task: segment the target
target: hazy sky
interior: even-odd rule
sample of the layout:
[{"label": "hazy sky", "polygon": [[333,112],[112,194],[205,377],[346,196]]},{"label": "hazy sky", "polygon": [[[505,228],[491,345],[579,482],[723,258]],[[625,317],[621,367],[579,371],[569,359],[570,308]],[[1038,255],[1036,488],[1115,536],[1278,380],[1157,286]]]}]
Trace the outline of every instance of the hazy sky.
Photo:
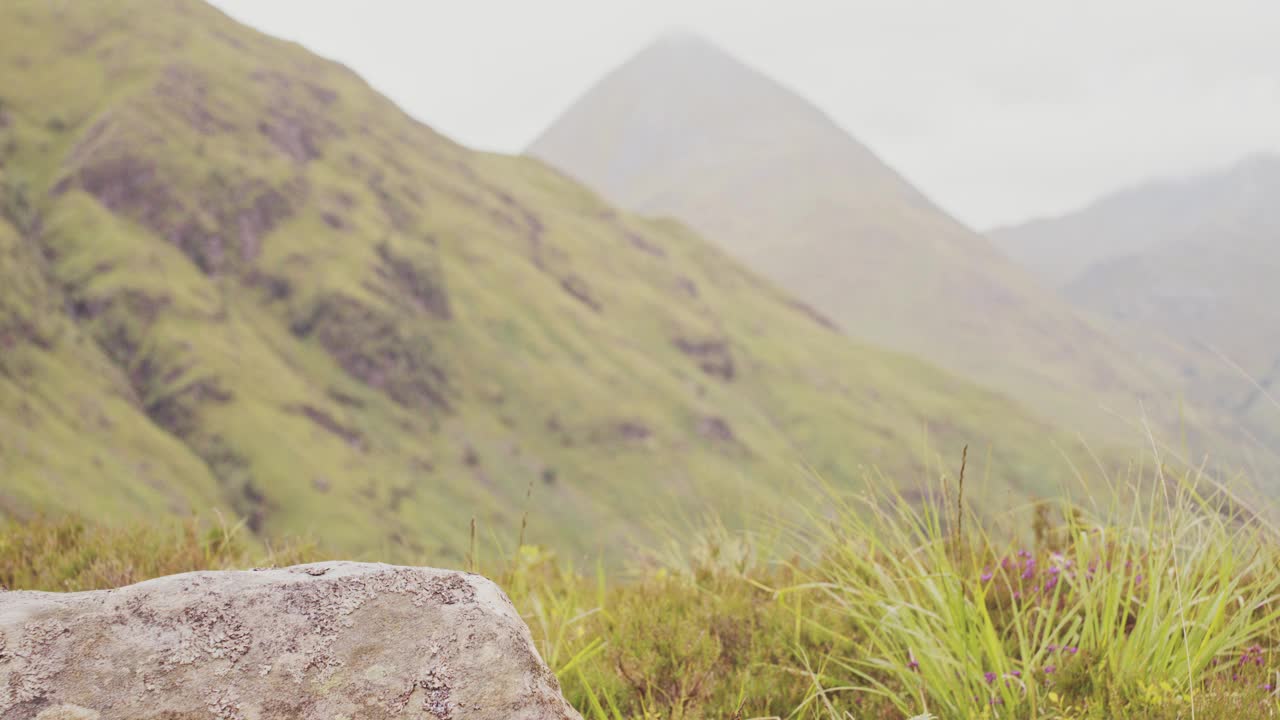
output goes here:
[{"label": "hazy sky", "polygon": [[1280,149],[1280,3],[1275,0],[1059,0],[1053,3],[1018,0],[537,0],[215,0],[215,4],[241,20],[348,65],[417,118],[468,146],[518,153],[592,82],[668,28],[698,32],[808,98],[959,218],[979,228],[1073,208],[1106,191],[1143,178],[1222,166],[1249,152]]}]

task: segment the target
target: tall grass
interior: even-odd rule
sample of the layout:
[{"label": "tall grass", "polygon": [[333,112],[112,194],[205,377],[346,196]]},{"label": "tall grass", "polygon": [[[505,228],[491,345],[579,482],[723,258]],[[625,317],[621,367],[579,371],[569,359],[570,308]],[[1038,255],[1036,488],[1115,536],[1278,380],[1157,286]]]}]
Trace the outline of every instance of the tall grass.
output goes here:
[{"label": "tall grass", "polygon": [[[828,706],[833,695],[867,693],[889,700],[901,714],[946,717],[1059,717],[1071,712],[1125,717],[1168,704],[1193,717],[1214,712],[1224,701],[1247,702],[1258,718],[1276,710],[1273,688],[1256,668],[1242,676],[1239,661],[1248,647],[1274,642],[1280,623],[1280,576],[1274,531],[1251,516],[1221,512],[1227,505],[1215,490],[1208,494],[1193,481],[1160,479],[1117,495],[1105,514],[1092,516],[1065,500],[1039,505],[1037,542],[1031,547],[1004,546],[970,520],[971,533],[961,532],[963,515],[948,523],[938,505],[913,506],[898,496],[871,492],[851,497],[828,493],[830,513],[812,516],[804,528],[805,545],[814,549],[799,572],[805,580],[780,590],[781,595],[805,594],[843,621],[833,628],[811,619],[821,630],[847,637],[854,652],[829,656],[822,671],[813,673],[816,691],[810,701]],[[1063,518],[1060,528],[1046,531],[1043,518],[1051,513]]]},{"label": "tall grass", "polygon": [[[1090,512],[1062,499],[1026,508],[1017,523],[1032,530],[1025,545],[987,529],[960,493],[915,504],[887,490],[845,494],[826,487],[804,523],[737,533],[712,520],[696,538],[661,547],[625,579],[607,576],[601,565],[579,567],[519,538],[514,549],[470,553],[478,569],[503,585],[526,619],[543,656],[559,676],[565,694],[589,720],[648,718],[794,718],[840,720],[851,718],[1259,718],[1280,716],[1272,655],[1280,638],[1280,545],[1273,529],[1244,513],[1195,475],[1173,481],[1159,475],[1145,483],[1130,483]],[[185,523],[166,528],[104,529],[70,519],[0,527],[0,581],[11,587],[75,590],[109,586],[188,569],[294,562],[320,557],[314,546],[295,542],[271,553],[254,552],[236,528]]]}]

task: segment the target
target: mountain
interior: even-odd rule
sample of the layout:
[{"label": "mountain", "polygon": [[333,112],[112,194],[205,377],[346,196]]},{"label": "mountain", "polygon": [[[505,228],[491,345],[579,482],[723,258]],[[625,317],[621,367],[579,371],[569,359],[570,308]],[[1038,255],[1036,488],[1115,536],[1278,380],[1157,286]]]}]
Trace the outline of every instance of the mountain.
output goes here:
[{"label": "mountain", "polygon": [[[1184,403],[1180,365],[1160,356],[1138,357],[1113,324],[1076,309],[1002,254],[990,241],[953,219],[813,105],[705,40],[686,34],[666,35],[605,76],[559,117],[528,150],[636,212],[675,217],[689,224],[860,339],[918,355],[1003,393],[1093,438],[1130,437],[1136,419],[1145,416],[1165,431],[1180,423],[1192,425],[1198,438],[1222,438],[1222,408]],[[1225,444],[1209,439],[1199,449]]]},{"label": "mountain", "polygon": [[1220,223],[1231,223],[1274,211],[1276,197],[1280,197],[1280,155],[1259,154],[1244,159],[1223,170],[1173,179],[1157,180],[1115,192],[1082,209],[1063,215],[990,230],[987,234],[1007,255],[1059,288],[1069,284],[1099,263],[1141,254],[1193,229]]},{"label": "mountain", "polygon": [[73,510],[118,521],[215,510],[243,518],[260,537],[309,531],[351,556],[457,558],[468,545],[468,524],[514,540],[527,506],[530,536],[567,551],[619,553],[623,541],[644,536],[649,516],[687,514],[710,504],[730,515],[789,506],[810,471],[844,486],[892,478],[913,493],[971,446],[971,493],[988,495],[987,508],[1055,492],[1070,470],[1072,437],[1014,402],[914,358],[852,342],[818,314],[677,222],[629,215],[538,160],[469,151],[412,119],[344,67],[244,27],[196,0],[59,3],[19,0],[0,4],[0,514]]},{"label": "mountain", "polygon": [[1280,274],[1280,156],[1260,154],[1242,160],[1223,170],[1174,180],[1154,181],[1118,192],[1076,212],[1003,230],[993,234],[1010,254],[1034,269],[1053,268],[1049,277],[1060,284],[1062,294],[1074,303],[1137,328],[1167,336],[1183,346],[1213,358],[1228,371],[1192,377],[1203,393],[1215,393],[1259,434],[1279,435],[1274,426],[1280,423],[1280,407],[1268,396],[1280,380],[1280,291],[1274,281]]}]

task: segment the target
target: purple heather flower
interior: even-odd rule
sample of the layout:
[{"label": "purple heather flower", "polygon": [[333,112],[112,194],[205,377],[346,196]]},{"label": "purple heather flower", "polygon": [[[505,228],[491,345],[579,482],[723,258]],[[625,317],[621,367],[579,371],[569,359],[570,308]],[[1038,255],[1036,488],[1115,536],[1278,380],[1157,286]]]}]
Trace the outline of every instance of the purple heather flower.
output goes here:
[{"label": "purple heather flower", "polygon": [[984,571],[981,576],[981,580],[984,582],[990,581],[993,577],[993,573],[988,569],[984,569]]},{"label": "purple heather flower", "polygon": [[1013,670],[1010,674],[1015,678],[1021,678],[1021,672],[1017,670]]},{"label": "purple heather flower", "polygon": [[1053,644],[1049,644],[1046,648],[1048,652],[1056,652],[1059,648],[1059,646]]},{"label": "purple heather flower", "polygon": [[984,678],[989,685],[994,682],[997,676],[995,672],[984,672]]},{"label": "purple heather flower", "polygon": [[1047,674],[1053,674],[1056,670],[1056,666],[1051,665],[1044,667],[1044,672]]},{"label": "purple heather flower", "polygon": [[1073,655],[1077,654],[1078,650],[1078,647],[1072,646],[1068,646],[1063,648],[1063,650]]},{"label": "purple heather flower", "polygon": [[1271,683],[1266,683],[1261,686],[1261,690],[1262,689],[1267,692],[1273,692],[1275,689],[1275,685]]},{"label": "purple heather flower", "polygon": [[920,666],[918,661],[912,656],[907,664],[907,668],[912,671],[918,672]]}]

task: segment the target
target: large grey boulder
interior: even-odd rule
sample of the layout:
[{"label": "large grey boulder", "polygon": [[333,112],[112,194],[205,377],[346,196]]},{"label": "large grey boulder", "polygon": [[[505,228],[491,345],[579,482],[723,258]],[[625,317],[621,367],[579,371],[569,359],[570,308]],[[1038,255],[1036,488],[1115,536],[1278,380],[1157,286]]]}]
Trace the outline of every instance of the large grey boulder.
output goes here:
[{"label": "large grey boulder", "polygon": [[0,717],[4,720],[197,720],[417,718],[433,720],[582,720],[561,696],[557,680],[538,655],[528,629],[505,594],[493,583],[475,574],[382,564],[330,562],[267,570],[189,573],[161,578],[114,590],[65,594],[17,591],[0,593]]}]

